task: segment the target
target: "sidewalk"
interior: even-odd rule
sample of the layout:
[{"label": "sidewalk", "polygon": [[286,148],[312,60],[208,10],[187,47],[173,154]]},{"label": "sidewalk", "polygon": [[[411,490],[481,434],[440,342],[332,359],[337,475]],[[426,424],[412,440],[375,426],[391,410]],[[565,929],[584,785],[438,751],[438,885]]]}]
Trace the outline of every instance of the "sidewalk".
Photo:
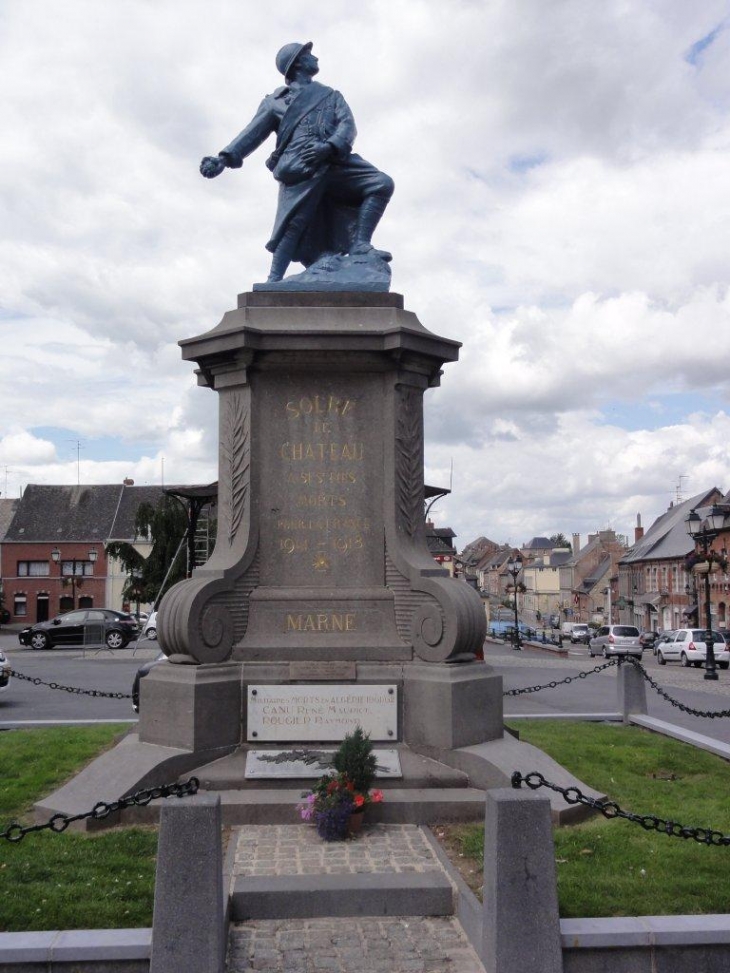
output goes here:
[{"label": "sidewalk", "polygon": [[[268,970],[272,973],[319,973],[324,970],[358,973],[365,971],[483,973],[483,967],[454,914],[456,890],[421,828],[415,825],[365,825],[358,836],[344,842],[324,843],[310,825],[246,826],[232,829],[227,859],[231,865],[231,902],[233,919],[229,936],[228,973]],[[258,918],[236,918],[254,912]]]}]

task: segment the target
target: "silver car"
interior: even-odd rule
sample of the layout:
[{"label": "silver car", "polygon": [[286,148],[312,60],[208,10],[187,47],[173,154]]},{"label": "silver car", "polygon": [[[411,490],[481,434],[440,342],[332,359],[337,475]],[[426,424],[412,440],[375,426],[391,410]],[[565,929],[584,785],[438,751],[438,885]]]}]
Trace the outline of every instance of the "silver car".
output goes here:
[{"label": "silver car", "polygon": [[639,640],[640,634],[638,627],[627,625],[616,624],[600,627],[589,643],[589,650],[591,658],[601,654],[605,658],[615,655],[630,655],[642,658],[643,648]]}]

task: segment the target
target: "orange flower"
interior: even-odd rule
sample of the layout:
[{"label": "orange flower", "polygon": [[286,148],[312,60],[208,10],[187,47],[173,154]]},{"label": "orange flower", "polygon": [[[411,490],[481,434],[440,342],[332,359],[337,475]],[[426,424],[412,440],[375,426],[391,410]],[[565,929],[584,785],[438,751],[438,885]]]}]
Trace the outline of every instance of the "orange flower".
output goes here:
[{"label": "orange flower", "polygon": [[384,797],[382,790],[373,790],[370,795],[370,798],[373,803],[379,803],[383,801]]}]

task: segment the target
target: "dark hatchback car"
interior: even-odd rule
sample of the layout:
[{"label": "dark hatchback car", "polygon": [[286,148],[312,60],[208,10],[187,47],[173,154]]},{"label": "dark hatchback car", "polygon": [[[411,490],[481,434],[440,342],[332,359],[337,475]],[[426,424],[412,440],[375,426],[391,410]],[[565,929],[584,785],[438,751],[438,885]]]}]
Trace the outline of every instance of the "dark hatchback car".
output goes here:
[{"label": "dark hatchback car", "polygon": [[55,617],[48,621],[37,623],[20,631],[18,637],[21,644],[38,650],[63,646],[80,646],[86,644],[105,643],[110,649],[123,648],[131,641],[137,638],[139,629],[137,622],[132,616],[112,609],[103,609],[93,608],[72,611]]}]

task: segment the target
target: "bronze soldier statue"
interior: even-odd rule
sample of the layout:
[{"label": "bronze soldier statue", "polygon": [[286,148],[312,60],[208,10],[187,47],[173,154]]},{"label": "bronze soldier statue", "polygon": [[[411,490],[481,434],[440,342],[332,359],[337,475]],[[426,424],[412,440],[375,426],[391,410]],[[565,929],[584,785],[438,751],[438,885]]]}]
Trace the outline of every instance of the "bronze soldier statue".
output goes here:
[{"label": "bronze soldier statue", "polygon": [[279,183],[278,207],[272,236],[266,246],[273,256],[268,282],[281,281],[292,259],[308,267],[325,254],[370,254],[389,262],[391,255],[372,246],[372,235],[393,193],[394,180],[351,151],[357,132],[352,112],[340,92],[312,80],[319,70],[318,60],[312,53],[312,44],[288,43],[277,54],[275,64],[287,83],[263,99],[251,123],[219,154],[202,160],[199,171],[207,178],[216,178],[226,167],[237,168],[273,132],[277,133],[276,147],[266,163]]}]

